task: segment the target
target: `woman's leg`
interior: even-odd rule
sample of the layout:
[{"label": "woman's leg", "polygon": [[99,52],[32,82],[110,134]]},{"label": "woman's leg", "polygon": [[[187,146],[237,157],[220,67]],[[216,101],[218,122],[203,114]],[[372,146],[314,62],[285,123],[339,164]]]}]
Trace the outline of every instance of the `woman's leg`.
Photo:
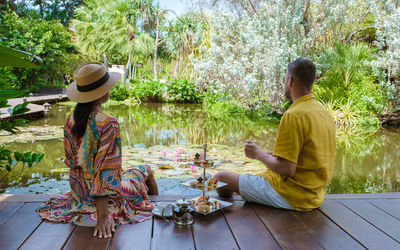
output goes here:
[{"label": "woman's leg", "polygon": [[147,195],[158,195],[158,187],[154,177],[153,172],[150,166],[148,165],[143,165],[146,170],[146,171],[148,174],[148,175],[145,180],[145,182],[149,189],[147,193],[149,194]]}]

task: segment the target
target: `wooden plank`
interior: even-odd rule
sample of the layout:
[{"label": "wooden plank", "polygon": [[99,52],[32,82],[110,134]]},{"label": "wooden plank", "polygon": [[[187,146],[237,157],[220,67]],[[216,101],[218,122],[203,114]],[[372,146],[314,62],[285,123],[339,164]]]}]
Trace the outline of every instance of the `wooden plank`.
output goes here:
[{"label": "wooden plank", "polygon": [[334,199],[400,199],[400,192],[394,192],[390,193],[373,193],[353,194],[329,194],[325,195],[325,199],[327,200]]},{"label": "wooden plank", "polygon": [[400,199],[376,199],[372,200],[367,200],[375,206],[378,207],[391,215],[396,218],[400,220]]},{"label": "wooden plank", "polygon": [[75,226],[70,223],[55,223],[44,220],[40,225],[21,247],[21,249],[32,249],[32,250],[36,249],[40,250],[45,249],[61,249],[72,232]]},{"label": "wooden plank", "polygon": [[206,216],[199,214],[196,215],[196,219],[194,224],[192,225],[192,229],[197,250],[198,249],[239,249],[239,248],[221,211],[217,211],[213,213]]},{"label": "wooden plank", "polygon": [[287,249],[322,249],[318,242],[313,239],[298,222],[295,217],[290,214],[287,210],[279,209],[274,208],[257,204],[253,204],[254,209],[260,218],[263,222],[268,228],[275,237],[282,248]]},{"label": "wooden plank", "polygon": [[[384,232],[399,243],[400,243],[400,220],[396,219],[387,213],[368,202],[363,200],[342,200],[340,202],[364,219],[372,224],[379,229]],[[400,244],[398,246],[400,249]]]},{"label": "wooden plank", "polygon": [[[5,202],[44,202],[48,200],[53,196],[51,195],[42,195],[22,194],[0,194],[0,203]],[[176,201],[182,199],[182,196],[176,195],[161,196],[151,195],[150,198],[153,201]],[[223,199],[223,198],[216,196],[210,196],[212,197],[231,202],[236,201],[243,201],[243,200],[239,195],[235,195],[231,198]],[[198,196],[187,196],[189,197],[184,197],[187,199],[193,198]]]},{"label": "wooden plank", "polygon": [[141,249],[139,250],[146,249],[150,249],[151,244],[152,224],[152,220],[148,220],[141,223],[135,224],[126,224],[118,226],[113,236],[111,243],[111,249]]},{"label": "wooden plank", "polygon": [[38,203],[26,203],[12,216],[6,221],[0,225],[0,249],[4,250],[7,249],[17,249],[25,240],[35,229],[41,222],[41,219],[34,210],[38,207]]},{"label": "wooden plank", "polygon": [[322,214],[319,210],[313,210],[309,212],[304,212],[290,211],[291,214],[298,219],[305,229],[323,248],[328,249],[363,249],[365,248],[355,240],[334,223],[327,217]]},{"label": "wooden plank", "polygon": [[280,249],[280,247],[273,236],[263,223],[258,217],[252,208],[251,203],[240,201],[236,201],[233,206],[223,209],[223,212],[228,224],[229,225],[240,248],[241,249]]},{"label": "wooden plank", "polygon": [[[182,196],[176,195],[170,195],[162,196],[150,195],[150,200],[155,201],[176,201],[182,199]],[[238,195],[234,195],[230,198],[222,198],[216,195],[214,196],[209,196],[212,198],[217,198],[217,199],[226,201],[230,202],[239,201],[243,201],[243,199]],[[185,196],[185,199],[188,200],[194,198],[199,196]]]},{"label": "wooden plank", "polygon": [[365,247],[369,249],[398,249],[399,247],[398,243],[362,218],[346,207],[339,202],[335,200],[325,200],[320,208],[322,212]]},{"label": "wooden plank", "polygon": [[50,199],[51,195],[41,195],[23,194],[0,194],[0,202],[44,202]]},{"label": "wooden plank", "polygon": [[173,221],[166,221],[162,219],[155,217],[154,219],[152,243],[152,249],[161,250],[159,249],[171,250],[180,249],[178,250],[191,249],[195,249],[191,227],[192,226],[181,226],[175,225]]},{"label": "wooden plank", "polygon": [[93,236],[94,228],[95,227],[91,227],[77,226],[68,240],[63,249],[69,249],[73,250],[80,249],[91,250],[89,249],[98,250],[107,249],[109,243],[111,239],[112,238],[101,238],[101,239],[96,236]]},{"label": "wooden plank", "polygon": [[0,225],[16,212],[23,204],[24,203],[9,203],[3,202],[5,203],[0,203]]}]

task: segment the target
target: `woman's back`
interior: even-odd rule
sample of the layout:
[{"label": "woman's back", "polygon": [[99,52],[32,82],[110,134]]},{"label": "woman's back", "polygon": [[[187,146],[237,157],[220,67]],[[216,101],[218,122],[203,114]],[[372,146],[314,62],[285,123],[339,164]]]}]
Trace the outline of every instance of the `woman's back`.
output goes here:
[{"label": "woman's back", "polygon": [[149,166],[136,166],[123,173],[121,163],[121,142],[119,125],[117,119],[101,112],[101,105],[109,100],[109,91],[118,81],[120,74],[109,73],[104,65],[100,63],[89,63],[79,67],[74,73],[75,81],[67,88],[67,94],[69,98],[77,103],[73,113],[68,116],[64,129],[65,164],[70,168],[69,179],[71,191],[67,193],[55,196],[36,210],[42,218],[57,222],[72,222],[78,225],[95,226],[95,236],[98,231],[100,236],[110,236],[110,231],[114,224],[138,222],[150,219],[152,215],[150,211],[154,204],[149,201],[147,182],[151,183],[156,194],[157,187]]},{"label": "woman's back", "polygon": [[[70,169],[70,183],[72,178],[76,184],[77,180],[81,182],[85,181],[87,185],[83,187],[91,187],[91,191],[85,190],[80,190],[83,195],[99,196],[111,193],[119,193],[121,176],[121,147],[119,127],[118,121],[113,117],[100,112],[90,114],[87,125],[86,130],[82,138],[77,138],[73,135],[72,130],[74,121],[72,113],[68,118],[65,125],[64,133],[65,163]],[[87,197],[79,197],[85,199]]]}]

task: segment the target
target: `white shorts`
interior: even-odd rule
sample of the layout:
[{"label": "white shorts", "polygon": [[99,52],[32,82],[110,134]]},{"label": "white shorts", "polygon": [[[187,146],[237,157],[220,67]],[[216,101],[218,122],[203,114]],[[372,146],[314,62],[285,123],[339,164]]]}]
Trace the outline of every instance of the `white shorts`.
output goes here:
[{"label": "white shorts", "polygon": [[277,192],[269,183],[269,182],[262,177],[248,174],[243,174],[245,175],[240,175],[239,182],[239,191],[240,195],[244,200],[258,203],[278,208],[281,208],[290,210],[294,210]]}]

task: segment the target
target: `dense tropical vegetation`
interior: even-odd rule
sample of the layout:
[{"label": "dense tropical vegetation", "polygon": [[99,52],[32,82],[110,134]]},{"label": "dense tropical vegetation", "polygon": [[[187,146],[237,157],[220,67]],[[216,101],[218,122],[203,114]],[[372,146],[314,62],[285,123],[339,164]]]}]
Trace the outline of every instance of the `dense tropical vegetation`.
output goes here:
[{"label": "dense tropical vegetation", "polygon": [[[9,150],[6,146],[0,145],[0,182],[2,182],[9,177],[10,172],[20,165],[19,178],[21,177],[21,173],[25,170],[25,167],[30,168],[36,163],[40,162],[44,156],[44,154],[38,153],[34,153],[30,151],[22,152]],[[0,57],[6,58],[0,62],[0,66],[24,68],[38,68],[35,64],[25,61],[24,58],[27,54],[26,52],[14,50],[6,47],[0,46]],[[14,90],[6,90],[0,89],[0,108],[8,108],[7,112],[11,115],[20,115],[29,111],[28,102],[21,103],[11,108],[11,105],[7,104],[9,99],[21,96],[25,92]],[[17,118],[13,120],[0,120],[0,131],[6,131],[12,134],[16,134],[18,130],[18,127],[26,125],[26,120],[21,118]],[[0,116],[4,113],[0,111]]]},{"label": "dense tropical vegetation", "polygon": [[287,63],[299,57],[311,58],[318,65],[318,77],[314,90],[315,97],[325,105],[335,118],[340,131],[357,130],[375,131],[382,124],[398,123],[400,114],[400,0],[375,1],[345,0],[312,1],[308,0],[247,0],[191,1],[193,8],[179,17],[173,10],[161,8],[156,0],[135,0],[33,1],[3,1],[0,14],[1,29],[0,44],[4,46],[24,50],[44,59],[37,70],[0,67],[0,85],[2,89],[23,89],[33,92],[40,88],[65,86],[71,80],[73,70],[78,64],[91,60],[103,61],[108,65],[123,65],[124,77],[112,93],[112,99],[131,104],[146,102],[201,103],[209,116],[222,117],[235,113],[261,118],[279,117],[289,105],[283,94],[283,81]]}]

